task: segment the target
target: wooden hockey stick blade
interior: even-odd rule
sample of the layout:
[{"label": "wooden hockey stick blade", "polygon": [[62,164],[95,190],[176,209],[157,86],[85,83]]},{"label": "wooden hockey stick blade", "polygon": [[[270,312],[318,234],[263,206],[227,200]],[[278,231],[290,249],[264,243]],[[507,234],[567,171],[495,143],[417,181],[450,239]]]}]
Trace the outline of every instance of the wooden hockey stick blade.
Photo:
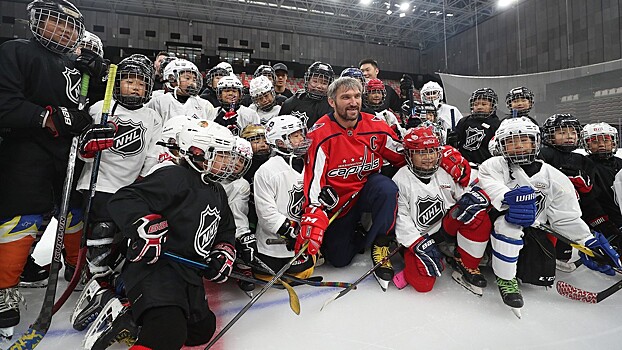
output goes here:
[{"label": "wooden hockey stick blade", "polygon": [[600,292],[592,292],[586,291],[571,285],[563,281],[557,281],[556,288],[558,294],[571,299],[587,303],[598,303],[612,295],[622,289],[622,280],[616,283],[610,287]]},{"label": "wooden hockey stick blade", "polygon": [[[300,302],[298,296],[291,285],[284,281],[280,278],[277,278],[277,281],[287,289],[289,296],[290,307],[295,314],[300,315]],[[273,269],[272,269],[260,259],[257,257],[255,257],[255,261],[272,276],[276,276],[276,274]]]}]

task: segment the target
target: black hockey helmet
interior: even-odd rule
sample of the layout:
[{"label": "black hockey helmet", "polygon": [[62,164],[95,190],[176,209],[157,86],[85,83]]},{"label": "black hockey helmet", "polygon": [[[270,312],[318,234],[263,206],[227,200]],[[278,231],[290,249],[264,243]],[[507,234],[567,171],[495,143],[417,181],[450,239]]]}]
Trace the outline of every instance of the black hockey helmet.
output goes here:
[{"label": "black hockey helmet", "polygon": [[168,64],[173,61],[179,59],[175,56],[167,56],[163,58],[160,64],[158,74],[161,77],[165,76],[164,75],[164,70],[167,64]]},{"label": "black hockey helmet", "polygon": [[304,88],[307,94],[310,98],[318,100],[326,96],[327,89],[321,90],[316,89],[312,89],[309,87],[309,83],[312,78],[318,78],[323,79],[327,82],[326,86],[333,82],[334,78],[334,72],[332,67],[330,64],[317,61],[312,64],[308,67],[307,71],[304,76]]},{"label": "black hockey helmet", "polygon": [[[28,4],[27,9],[29,16],[29,26],[32,33],[38,42],[47,49],[53,52],[63,54],[74,51],[84,34],[85,29],[83,16],[76,6],[65,0],[35,0]],[[46,20],[50,20],[55,24],[54,31],[50,31],[45,26]]]},{"label": "black hockey helmet", "polygon": [[[582,128],[580,121],[577,118],[570,114],[554,114],[548,118],[543,124],[541,130],[543,143],[565,152],[570,152],[578,148],[579,144],[580,135]],[[560,130],[564,131],[568,134],[562,134],[562,139],[560,144],[555,141],[555,133]],[[574,137],[569,131],[574,130]]]},{"label": "black hockey helmet", "polygon": [[527,99],[530,103],[530,107],[524,110],[517,111],[517,116],[523,116],[528,115],[533,106],[534,102],[534,95],[532,91],[526,87],[517,87],[512,89],[507,93],[506,98],[506,105],[509,111],[512,112],[511,102],[517,99],[522,98]]},{"label": "black hockey helmet", "polygon": [[211,91],[216,91],[216,88],[212,86],[213,80],[216,77],[221,77],[228,76],[230,75],[228,71],[224,68],[220,67],[212,67],[207,73],[205,77],[205,83],[208,89],[213,90]]},{"label": "black hockey helmet", "polygon": [[276,74],[274,68],[268,65],[260,65],[255,71],[253,75],[254,78],[256,78],[262,75],[263,75],[271,79],[272,83],[276,81]]},{"label": "black hockey helmet", "polygon": [[[141,106],[150,100],[155,77],[152,62],[145,56],[141,54],[134,54],[119,62],[117,70],[117,75],[114,86],[113,97],[123,106],[130,109],[134,109]],[[144,82],[144,92],[143,96],[131,95],[123,95],[121,92],[121,81],[125,79],[136,79],[138,78]]]},{"label": "black hockey helmet", "polygon": [[428,114],[433,114],[435,119],[430,122],[436,122],[437,120],[438,111],[436,107],[433,103],[423,103],[419,104],[416,104],[415,107],[417,116],[423,121],[430,120],[426,118]]},{"label": "black hockey helmet", "polygon": [[[469,99],[469,103],[471,111],[471,116],[478,118],[483,118],[482,119],[487,117],[496,111],[498,101],[498,97],[496,93],[493,89],[488,87],[484,88],[481,88],[474,91]],[[490,112],[474,112],[474,103],[478,100],[487,100],[491,102],[492,108]]]}]

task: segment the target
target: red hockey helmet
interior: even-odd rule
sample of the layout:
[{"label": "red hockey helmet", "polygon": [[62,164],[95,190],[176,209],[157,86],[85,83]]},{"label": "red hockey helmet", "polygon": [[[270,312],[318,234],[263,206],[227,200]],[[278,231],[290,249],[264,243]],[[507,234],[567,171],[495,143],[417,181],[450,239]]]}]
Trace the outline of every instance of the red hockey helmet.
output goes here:
[{"label": "red hockey helmet", "polygon": [[410,169],[417,177],[426,178],[430,177],[435,173],[439,166],[440,160],[440,143],[438,138],[431,127],[417,127],[410,130],[403,139],[403,144],[407,162]]},{"label": "red hockey helmet", "polygon": [[[377,79],[371,79],[365,84],[364,95],[364,103],[371,108],[374,109],[378,108],[384,104],[386,96],[386,90],[384,84],[381,80]],[[369,99],[369,95],[373,92],[382,92],[382,97],[379,101],[377,99],[373,101]]]}]

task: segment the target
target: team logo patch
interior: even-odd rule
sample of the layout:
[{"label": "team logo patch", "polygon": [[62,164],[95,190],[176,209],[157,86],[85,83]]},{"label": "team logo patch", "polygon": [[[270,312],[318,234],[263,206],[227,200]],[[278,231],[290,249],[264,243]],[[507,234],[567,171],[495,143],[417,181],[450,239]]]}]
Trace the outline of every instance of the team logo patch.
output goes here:
[{"label": "team logo patch", "polygon": [[296,117],[302,121],[303,125],[305,125],[306,126],[308,121],[308,117],[306,113],[307,112],[293,111],[292,110],[291,115]]},{"label": "team logo patch", "polygon": [[465,143],[463,147],[467,150],[472,151],[479,149],[484,138],[485,134],[484,130],[479,129],[470,127],[468,127],[466,131],[466,139]]},{"label": "team logo patch", "polygon": [[65,93],[69,100],[76,104],[78,103],[79,95],[80,91],[81,75],[78,69],[70,69],[66,67],[62,73],[65,79]]},{"label": "team logo patch", "polygon": [[311,127],[312,128],[308,130],[308,134],[309,133],[322,127],[326,124],[323,123],[316,123]]},{"label": "team logo patch", "polygon": [[418,196],[416,203],[417,214],[416,217],[416,224],[420,229],[424,229],[428,228],[437,222],[441,220],[445,212],[444,202],[438,194],[434,197],[428,196],[422,198]]},{"label": "team logo patch", "polygon": [[302,185],[294,185],[293,188],[288,191],[289,198],[287,208],[287,213],[289,217],[296,220],[300,220],[301,216],[302,208],[305,198],[303,193],[303,189]]},{"label": "team logo patch", "polygon": [[209,203],[204,211],[201,212],[201,218],[198,229],[195,234],[194,245],[195,250],[201,257],[207,257],[211,249],[212,244],[215,238],[221,217],[219,208],[211,208]]},{"label": "team logo patch", "polygon": [[140,122],[136,123],[130,120],[120,120],[116,123],[118,128],[114,138],[113,145],[109,150],[113,153],[125,157],[130,157],[141,153],[145,149],[146,127]]}]

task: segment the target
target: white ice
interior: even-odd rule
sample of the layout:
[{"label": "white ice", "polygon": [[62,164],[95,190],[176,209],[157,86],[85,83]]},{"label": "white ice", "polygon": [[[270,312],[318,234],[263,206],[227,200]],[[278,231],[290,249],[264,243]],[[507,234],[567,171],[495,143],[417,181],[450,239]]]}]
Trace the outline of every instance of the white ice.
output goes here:
[{"label": "white ice", "polygon": [[[387,292],[382,291],[372,276],[364,281],[354,290],[320,310],[325,300],[340,290],[336,288],[302,286],[294,287],[301,301],[301,313],[298,317],[289,309],[287,292],[283,290],[269,290],[258,301],[223,337],[212,349],[341,349],[565,349],[622,349],[622,291],[597,304],[588,304],[564,298],[553,289],[522,284],[521,288],[525,301],[520,320],[502,302],[491,271],[487,267],[484,271],[489,283],[481,299],[465,290],[451,279],[451,270],[446,270],[430,293],[420,294],[410,286],[398,291],[392,283]],[[72,297],[53,319],[51,329],[36,350],[79,349],[84,333],[73,330],[67,319],[78,296],[75,292]],[[210,305],[217,316],[219,330],[250,300],[234,282],[223,285],[210,285],[207,294]],[[558,272],[557,278],[590,291],[601,291],[618,281],[620,276],[610,277],[581,267],[571,274]],[[369,252],[356,257],[350,266],[338,269],[325,265],[318,268],[315,274],[323,276],[325,281],[353,282],[371,267]],[[23,333],[38,314],[44,289],[21,289],[28,302],[28,310],[22,310],[22,323],[15,329],[16,337]],[[52,235],[47,234],[38,246],[34,256],[40,264],[49,261]],[[62,281],[59,286],[57,296],[61,294],[67,284]],[[125,346],[117,344],[109,349],[125,349]],[[10,343],[2,342],[0,348],[7,348]]]}]

